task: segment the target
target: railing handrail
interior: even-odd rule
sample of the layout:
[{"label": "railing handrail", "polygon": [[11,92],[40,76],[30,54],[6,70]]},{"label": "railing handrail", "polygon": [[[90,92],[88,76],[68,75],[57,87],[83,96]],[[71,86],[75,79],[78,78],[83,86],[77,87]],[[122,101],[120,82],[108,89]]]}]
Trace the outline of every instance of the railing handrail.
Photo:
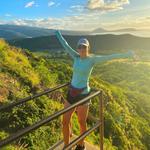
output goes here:
[{"label": "railing handrail", "polygon": [[[87,130],[75,139],[72,141],[62,149],[64,150],[68,150],[74,146],[81,140],[83,139],[96,129],[99,127],[100,143],[100,150],[103,150],[103,142],[104,138],[103,140],[104,134],[104,125],[103,110],[104,112],[103,107],[103,92],[101,91],[99,102],[99,120],[95,119],[93,119],[97,122],[96,123],[94,126]],[[58,144],[54,144],[49,150],[53,150],[53,148],[57,148],[61,143],[56,143]]]},{"label": "railing handrail", "polygon": [[52,146],[48,149],[46,150],[53,150],[59,146],[59,145],[63,144],[64,140],[63,142],[63,139],[59,141]]},{"label": "railing handrail", "polygon": [[71,142],[65,147],[64,146],[63,150],[67,150],[71,148],[77,144],[75,143],[77,143],[88,135],[102,124],[101,123],[99,120],[94,126],[87,130],[75,139]]},{"label": "railing handrail", "polygon": [[75,103],[76,104],[73,104],[68,107],[56,112],[45,119],[43,119],[39,121],[33,125],[30,126],[26,128],[21,130],[14,134],[0,141],[0,147],[4,146],[12,142],[26,134],[34,130],[47,123],[58,117],[63,114],[76,107],[83,104],[84,103],[88,101],[92,98],[100,94],[101,92],[102,91],[98,91],[88,96],[80,101]]},{"label": "railing handrail", "polygon": [[[83,139],[92,132],[99,127],[100,144],[100,150],[103,150],[103,142],[104,138],[103,140],[104,134],[104,125],[103,110],[104,112],[103,103],[103,92],[101,91],[99,102],[99,120],[95,119],[93,120],[96,120],[97,123],[92,127],[91,128],[87,130],[75,139],[72,141],[62,149],[64,150],[68,150],[74,146],[81,140]],[[57,146],[59,146],[58,143]],[[54,149],[49,149],[52,150]]]},{"label": "railing handrail", "polygon": [[70,84],[68,83],[66,83],[52,88],[47,89],[34,95],[29,96],[25,98],[19,100],[15,102],[7,104],[6,105],[0,106],[0,111],[5,111],[6,110],[11,109],[16,106],[17,106],[26,102],[34,99],[41,96],[52,92],[56,90],[66,86]]}]

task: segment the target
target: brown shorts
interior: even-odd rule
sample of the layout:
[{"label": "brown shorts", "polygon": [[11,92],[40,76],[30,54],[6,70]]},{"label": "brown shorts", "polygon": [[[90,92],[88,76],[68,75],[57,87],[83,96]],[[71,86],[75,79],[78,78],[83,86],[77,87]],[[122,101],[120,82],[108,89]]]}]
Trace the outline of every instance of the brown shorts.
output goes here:
[{"label": "brown shorts", "polygon": [[[71,96],[69,91],[68,90],[67,97],[67,101],[71,104],[73,104],[77,102],[90,95],[91,92],[90,92],[87,94],[80,94],[76,96],[72,97],[74,96]],[[85,105],[85,103],[90,104],[90,100],[84,103]]]}]

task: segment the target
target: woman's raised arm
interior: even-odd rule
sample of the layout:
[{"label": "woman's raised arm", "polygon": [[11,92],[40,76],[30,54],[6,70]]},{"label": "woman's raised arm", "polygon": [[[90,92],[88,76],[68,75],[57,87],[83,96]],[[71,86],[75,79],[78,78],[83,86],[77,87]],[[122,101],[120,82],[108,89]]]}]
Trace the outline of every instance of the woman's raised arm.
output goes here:
[{"label": "woman's raised arm", "polygon": [[55,35],[56,33],[56,36],[65,50],[68,52],[73,59],[78,56],[79,56],[79,53],[75,51],[75,50],[71,48],[67,42],[63,37],[60,32],[61,31],[56,30]]},{"label": "woman's raised arm", "polygon": [[101,62],[105,62],[113,59],[128,58],[134,58],[134,52],[133,51],[129,51],[126,53],[120,53],[108,55],[94,55],[93,58],[93,62],[96,63]]}]

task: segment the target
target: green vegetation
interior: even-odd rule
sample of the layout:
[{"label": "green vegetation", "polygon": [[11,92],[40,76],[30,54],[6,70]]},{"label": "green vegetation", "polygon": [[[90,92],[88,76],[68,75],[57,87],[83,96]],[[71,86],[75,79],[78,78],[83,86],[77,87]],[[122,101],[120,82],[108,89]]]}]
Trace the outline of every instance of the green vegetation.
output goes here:
[{"label": "green vegetation", "polygon": [[105,81],[107,85],[103,84],[101,88],[104,86],[109,94],[109,99],[111,99],[106,106],[105,117],[105,137],[111,139],[114,145],[121,149],[149,149],[150,145],[148,141],[150,141],[150,127],[149,129],[150,122],[149,117],[150,119],[150,90],[149,92],[150,84],[150,64],[141,62],[133,62],[132,60],[124,61],[119,61],[111,61],[107,63],[101,65],[101,64],[97,65],[93,72],[94,76],[97,80],[98,84]]},{"label": "green vegetation", "polygon": [[[31,94],[33,94],[43,90],[49,87],[53,87],[59,84],[59,79],[61,75],[55,73],[50,69],[48,67],[49,63],[42,58],[34,56],[33,54],[28,51],[19,49],[14,47],[10,47],[5,41],[1,40],[0,43],[0,75],[1,79],[0,84],[0,103],[3,104],[9,103],[13,101],[17,101],[19,98],[23,98]],[[30,101],[20,107],[16,107],[8,112],[0,112],[0,139],[2,139],[10,134],[14,133],[18,130],[26,127],[57,111],[62,108],[62,104],[58,101],[54,100],[48,95],[33,101]],[[61,136],[60,131],[61,129],[57,127],[60,126],[60,118],[55,121],[40,128],[34,132],[24,137],[23,138],[7,148],[7,149],[11,149],[19,147],[28,147],[31,149],[36,149],[40,146],[43,150],[47,148],[57,140],[59,140]]]},{"label": "green vegetation", "polygon": [[[150,84],[150,64],[147,62],[134,62],[130,60],[119,60],[115,61],[111,61],[104,64],[100,64],[96,65],[92,76],[90,80],[91,87],[98,89],[102,89],[105,93],[104,97],[105,113],[105,133],[104,148],[110,150],[146,150],[150,149],[150,104],[150,90],[149,92]],[[43,90],[64,83],[69,82],[71,78],[72,72],[71,66],[72,64],[71,60],[66,59],[66,54],[64,59],[50,58],[45,55],[33,53],[27,50],[23,50],[9,45],[4,41],[0,39],[0,104],[4,104],[12,102]],[[25,104],[8,111],[9,112],[0,112],[0,139],[3,139],[21,129],[31,125],[44,118],[63,108],[63,105],[60,103],[59,96],[54,97],[51,95],[45,95],[33,101],[30,101]],[[59,118],[43,126],[29,134],[7,146],[2,150],[15,150],[20,148],[22,150],[34,150],[38,149],[43,150],[47,149],[57,141],[62,139],[61,128],[61,116]],[[92,100],[92,104],[90,106],[90,114],[97,119],[99,115],[98,96]],[[86,138],[90,143],[99,144],[99,131],[97,130]],[[73,115],[73,130],[75,134],[79,135],[79,127],[76,114]],[[88,120],[88,128],[94,124],[92,120]],[[66,90],[65,88],[59,92],[65,96]]]}]

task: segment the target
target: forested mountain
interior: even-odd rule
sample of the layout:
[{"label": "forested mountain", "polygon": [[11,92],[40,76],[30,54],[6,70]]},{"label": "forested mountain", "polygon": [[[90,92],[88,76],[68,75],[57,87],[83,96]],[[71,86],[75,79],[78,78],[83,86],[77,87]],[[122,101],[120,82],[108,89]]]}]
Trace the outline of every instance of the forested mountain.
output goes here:
[{"label": "forested mountain", "polygon": [[[0,24],[0,38],[3,38],[7,40],[19,39],[30,38],[38,37],[43,36],[47,36],[54,35],[54,31],[56,30],[52,29],[42,28],[37,27],[25,26],[14,25],[4,24]],[[62,33],[68,35],[79,35],[90,34],[90,32],[86,31],[80,31],[62,30]]]},{"label": "forested mountain", "polygon": [[[87,35],[81,36],[77,35],[71,36],[73,35],[64,35],[64,37],[70,45],[72,47],[75,49],[78,41],[81,37],[85,37],[90,41],[91,47],[91,51],[94,52],[99,52],[102,50],[108,51],[113,50],[145,50],[149,51],[150,47],[150,38],[138,37],[128,34],[117,35],[109,34],[105,34],[101,35]],[[38,37],[30,39],[28,38],[26,39],[12,40],[8,42],[12,45],[14,45],[22,48],[26,48],[29,49],[33,51],[44,50],[44,49],[49,50],[57,50],[62,49],[62,47],[54,34],[51,36]]]},{"label": "forested mountain", "polygon": [[[132,31],[137,31],[136,29],[132,28],[123,29],[111,31],[106,30],[102,28],[99,28],[92,31],[81,31],[61,30],[61,32],[65,38],[71,46],[75,49],[79,38],[84,37],[85,37],[90,41],[91,47],[91,51],[94,52],[100,52],[103,50],[107,51],[116,50],[140,50],[138,51],[144,50],[149,51],[150,47],[150,38],[148,37],[140,37],[130,34],[128,34]],[[55,31],[54,29],[50,29],[34,27],[25,26],[9,25],[0,25],[0,38],[4,38],[5,39],[12,45],[17,46],[23,48],[29,49],[33,51],[49,50],[53,50],[58,51],[56,50],[62,49],[62,47],[58,41],[55,36]]]},{"label": "forested mountain", "polygon": [[[0,24],[0,38],[3,38],[7,40],[18,39],[30,38],[43,36],[47,36],[54,35],[54,33],[55,29],[51,29],[39,27],[26,26],[20,25],[4,24]],[[135,28],[124,28],[116,30],[108,30],[101,27],[93,30],[88,30],[84,31],[78,30],[79,31],[67,30],[61,30],[62,33],[66,35],[84,35],[107,34],[129,34],[141,36],[144,37],[144,34],[142,35],[143,30],[139,30]],[[138,33],[140,34],[135,34]]]},{"label": "forested mountain", "polygon": [[[150,84],[150,62],[136,62],[127,59],[125,60],[115,60],[107,62],[103,64],[97,64],[94,69],[90,82],[91,87],[103,90],[105,99],[104,103],[105,107],[105,136],[104,145],[105,149],[112,150],[149,150],[150,148],[150,103],[150,90],[149,92]],[[68,56],[64,56],[64,59],[50,59],[41,55],[39,56],[35,53],[19,48],[10,45],[4,41],[0,39],[0,104],[2,105],[16,101],[20,98],[23,98],[31,94],[34,94],[45,89],[50,88],[63,83],[69,82],[72,74],[72,60],[68,59]],[[25,104],[8,111],[9,112],[0,112],[0,139],[3,139],[9,135],[25,127],[29,126],[63,108],[61,101],[56,92],[56,96],[50,95],[46,95],[33,101],[30,101]],[[4,148],[1,150],[15,150],[20,148],[22,150],[43,150],[47,149],[57,141],[62,138],[61,127],[61,117],[51,123],[45,125]],[[98,108],[98,98],[94,98],[90,107],[90,114],[97,119],[99,115]],[[97,130],[87,137],[88,141],[94,144],[99,144],[99,131]],[[73,131],[75,134],[79,134],[77,119],[76,115],[74,113],[73,120]],[[58,93],[66,97],[66,88]],[[88,120],[88,127],[93,126],[93,121]]]}]

